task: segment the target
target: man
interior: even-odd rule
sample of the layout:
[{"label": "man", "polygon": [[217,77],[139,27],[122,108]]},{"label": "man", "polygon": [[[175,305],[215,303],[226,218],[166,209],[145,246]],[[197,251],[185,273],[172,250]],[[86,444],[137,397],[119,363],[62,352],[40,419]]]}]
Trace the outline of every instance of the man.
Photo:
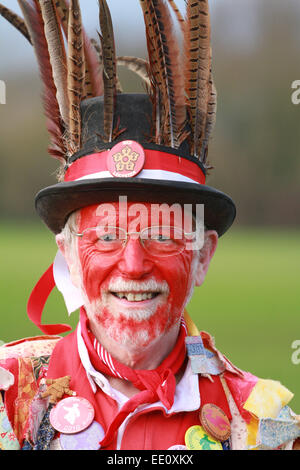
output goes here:
[{"label": "man", "polygon": [[[141,95],[118,93],[112,24],[107,4],[100,0],[100,15],[103,73],[99,75],[95,63],[95,52],[82,30],[79,4],[71,0],[69,10],[63,1],[42,0],[38,3],[20,1],[26,22],[25,27],[36,50],[46,90],[48,126],[52,140],[50,153],[63,161],[61,182],[38,192],[35,205],[40,216],[56,237],[59,253],[54,263],[40,280],[29,299],[28,314],[44,333],[53,335],[69,330],[67,325],[44,325],[41,321],[43,306],[55,283],[62,292],[69,310],[80,307],[80,321],[75,331],[65,337],[46,336],[5,345],[1,350],[0,381],[6,396],[0,418],[2,446],[6,448],[41,449],[177,449],[200,450],[210,449],[291,448],[299,435],[298,420],[287,406],[293,395],[278,382],[260,379],[235,367],[217,350],[211,337],[205,332],[200,334],[185,310],[194,288],[202,284],[220,237],[232,225],[235,215],[235,205],[229,196],[205,185],[208,140],[214,124],[216,96],[211,74],[208,1],[187,2],[186,22],[183,26],[186,56],[184,84],[178,46],[175,39],[168,5],[163,1],[140,1],[145,21],[149,60],[147,67],[149,94]],[[60,29],[67,33],[68,53],[66,59]],[[185,22],[175,7],[180,24]]]}]

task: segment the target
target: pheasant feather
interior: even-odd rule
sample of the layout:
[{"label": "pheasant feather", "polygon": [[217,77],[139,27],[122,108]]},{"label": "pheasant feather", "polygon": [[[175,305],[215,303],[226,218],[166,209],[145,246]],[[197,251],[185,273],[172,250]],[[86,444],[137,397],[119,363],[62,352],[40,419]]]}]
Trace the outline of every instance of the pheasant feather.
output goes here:
[{"label": "pheasant feather", "polygon": [[66,128],[69,121],[69,105],[67,89],[67,70],[65,49],[60,28],[52,0],[40,0],[40,4],[44,23],[44,29],[50,57],[50,61],[52,66],[54,82],[57,90],[57,98],[62,118],[66,126]]},{"label": "pheasant feather", "polygon": [[107,142],[111,142],[113,137],[114,112],[115,110],[116,82],[116,61],[114,37],[111,16],[106,0],[99,0],[101,36],[100,37],[102,46],[103,68],[104,96],[104,138]]},{"label": "pheasant feather", "polygon": [[168,0],[169,4],[173,11],[176,16],[177,19],[182,32],[184,33],[185,29],[185,23],[184,18],[181,13],[174,0]]},{"label": "pheasant feather", "polygon": [[199,158],[201,153],[201,149],[205,136],[205,132],[207,109],[209,97],[209,82],[211,63],[210,34],[210,22],[208,4],[208,0],[188,0],[186,13],[187,19],[186,31],[184,39],[186,59],[185,74],[185,86],[190,115],[191,133],[193,137],[191,148],[191,153]]},{"label": "pheasant feather", "polygon": [[[88,98],[103,95],[103,82],[101,70],[101,65],[95,52],[90,41],[82,25],[82,31],[84,48],[85,64],[85,80],[84,84],[85,90],[85,97]],[[68,36],[69,4],[67,0],[56,0],[55,7],[63,29],[66,37]]]},{"label": "pheasant feather", "polygon": [[152,75],[152,80],[156,105],[156,121],[159,116],[159,122],[163,123],[161,128],[162,142],[166,145],[176,148],[180,146],[182,131],[186,117],[185,105],[184,86],[181,70],[179,50],[179,46],[173,30],[173,26],[171,16],[167,5],[164,0],[140,0],[144,15],[146,31],[150,68]]},{"label": "pheasant feather", "polygon": [[164,136],[161,127],[161,123],[164,119],[168,120],[169,107],[164,108],[163,103],[167,102],[167,90],[165,86],[165,72],[164,67],[161,66],[161,44],[159,43],[154,24],[153,13],[153,9],[147,0],[140,0],[141,6],[143,10],[145,24],[147,45],[149,60],[149,77],[151,85],[149,92],[153,107],[153,122],[155,123],[154,136],[154,142],[158,144],[162,142]]},{"label": "pheasant feather", "polygon": [[127,68],[131,71],[138,75],[149,88],[150,86],[150,82],[148,70],[149,65],[147,61],[145,59],[128,56],[121,56],[117,57],[117,65],[119,66],[123,66]]},{"label": "pheasant feather", "polygon": [[50,155],[64,162],[67,158],[67,150],[64,139],[65,128],[61,119],[60,112],[56,96],[56,88],[54,82],[48,47],[44,34],[44,25],[38,1],[36,0],[17,0],[22,11],[28,31],[30,35],[36,56],[43,85],[43,101],[46,118],[46,124],[50,137],[50,144],[48,151]]},{"label": "pheasant feather", "polygon": [[202,145],[201,151],[200,158],[205,167],[208,167],[207,160],[207,153],[209,140],[215,125],[216,120],[217,102],[217,93],[215,85],[213,79],[212,74],[210,74],[209,87],[209,97],[207,109],[207,117],[206,121],[204,139]]},{"label": "pheasant feather", "polygon": [[4,5],[0,4],[0,15],[2,16],[13,25],[16,29],[20,31],[27,40],[31,43],[32,43],[27,27],[25,23],[21,17],[6,7]]},{"label": "pheasant feather", "polygon": [[69,117],[69,133],[73,148],[73,153],[79,150],[80,146],[81,121],[80,118],[80,103],[82,99],[84,86],[85,68],[84,52],[82,28],[82,22],[80,8],[78,0],[71,0],[70,3],[68,21],[68,56],[67,60],[68,80]]}]

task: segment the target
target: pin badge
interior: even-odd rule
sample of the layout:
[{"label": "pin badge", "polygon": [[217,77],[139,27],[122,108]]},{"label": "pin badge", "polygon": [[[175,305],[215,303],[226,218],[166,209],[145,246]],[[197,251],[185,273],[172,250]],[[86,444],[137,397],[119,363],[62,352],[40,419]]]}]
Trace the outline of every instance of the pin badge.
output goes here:
[{"label": "pin badge", "polygon": [[216,439],[222,442],[226,441],[230,437],[231,433],[231,428],[229,420],[226,415],[224,411],[215,404],[210,403],[203,406],[200,412],[200,420],[203,427],[206,432]]},{"label": "pin badge", "polygon": [[99,450],[101,447],[100,443],[104,437],[105,433],[102,426],[98,422],[95,421],[86,429],[78,433],[72,434],[65,434],[61,433],[60,438],[60,443],[63,450]]},{"label": "pin badge", "polygon": [[50,422],[54,429],[62,433],[70,434],[77,433],[87,428],[92,422],[94,418],[94,409],[90,402],[84,398],[80,397],[69,397],[60,401],[50,412]]},{"label": "pin badge", "polygon": [[216,440],[205,431],[202,427],[198,425],[194,425],[187,430],[185,434],[185,443],[188,450],[223,450],[222,445],[220,442]]},{"label": "pin badge", "polygon": [[187,450],[187,447],[184,445],[176,444],[178,445],[174,445],[168,448],[167,450]]},{"label": "pin badge", "polygon": [[107,168],[111,174],[115,177],[133,177],[137,175],[142,169],[144,165],[145,159],[145,155],[143,147],[138,143],[130,140],[120,142],[113,147],[109,152],[107,158]]}]

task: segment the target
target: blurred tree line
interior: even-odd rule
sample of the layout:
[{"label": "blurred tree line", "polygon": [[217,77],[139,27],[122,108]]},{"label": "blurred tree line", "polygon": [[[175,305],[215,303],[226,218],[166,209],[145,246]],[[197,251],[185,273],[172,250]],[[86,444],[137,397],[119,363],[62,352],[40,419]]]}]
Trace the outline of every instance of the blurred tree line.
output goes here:
[{"label": "blurred tree line", "polygon": [[[226,0],[214,5],[212,19],[213,69],[218,93],[218,107],[217,122],[209,153],[210,162],[215,167],[208,179],[208,183],[230,194],[236,202],[238,211],[237,223],[243,225],[274,225],[299,226],[300,174],[300,107],[291,102],[291,83],[300,78],[300,5],[298,0]],[[6,105],[0,105],[0,213],[2,218],[17,218],[36,219],[33,201],[34,194],[40,189],[56,182],[55,173],[58,163],[47,155],[48,140],[40,97],[41,89],[37,69],[30,64],[21,75],[0,71],[0,78],[6,82],[7,88]],[[118,54],[146,57],[145,44],[119,28],[117,39]],[[143,91],[140,81],[130,72],[120,69],[119,74],[125,92]],[[1,35],[0,54],[3,47],[7,47]],[[20,35],[18,41],[25,41]]]}]

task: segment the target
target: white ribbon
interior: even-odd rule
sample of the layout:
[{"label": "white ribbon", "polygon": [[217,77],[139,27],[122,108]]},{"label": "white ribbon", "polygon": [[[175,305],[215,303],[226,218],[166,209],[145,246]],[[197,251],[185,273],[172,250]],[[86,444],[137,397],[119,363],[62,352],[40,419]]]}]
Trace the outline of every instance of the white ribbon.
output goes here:
[{"label": "white ribbon", "polygon": [[[140,173],[135,176],[135,178],[139,178],[157,180],[165,180],[183,182],[198,184],[201,184],[194,180],[186,176],[173,172],[165,170],[151,170],[143,169]],[[78,181],[88,179],[111,178],[116,178],[108,171],[101,171],[95,173],[89,174],[76,179],[75,181]]]},{"label": "white ribbon", "polygon": [[7,391],[14,383],[14,377],[12,373],[2,367],[0,367],[0,390],[4,390]]},{"label": "white ribbon", "polygon": [[71,282],[70,274],[67,263],[62,253],[58,249],[53,265],[53,274],[56,286],[63,296],[66,306],[69,315],[78,309],[84,304],[82,296],[80,290]]}]

